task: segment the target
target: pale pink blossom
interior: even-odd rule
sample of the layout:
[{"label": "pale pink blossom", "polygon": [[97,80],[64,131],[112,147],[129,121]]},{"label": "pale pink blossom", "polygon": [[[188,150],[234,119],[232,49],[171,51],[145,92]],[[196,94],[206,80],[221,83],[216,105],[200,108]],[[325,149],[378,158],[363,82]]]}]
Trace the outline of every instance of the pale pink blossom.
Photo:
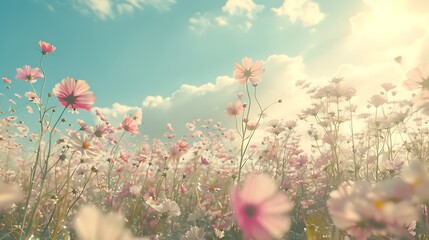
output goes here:
[{"label": "pale pink blossom", "polygon": [[43,55],[48,55],[46,54],[51,53],[55,51],[56,50],[56,46],[55,48],[52,44],[46,42],[40,41],[38,43],[40,48]]},{"label": "pale pink blossom", "polygon": [[160,202],[162,203],[157,204],[152,200],[150,200],[146,201],[147,204],[158,212],[165,215],[166,218],[169,218],[179,216],[181,215],[180,207],[178,205],[175,201],[167,199],[164,199]]},{"label": "pale pink blossom", "polygon": [[395,86],[397,85],[395,85],[391,83],[384,83],[380,85],[382,86],[381,87],[387,92],[397,87]]},{"label": "pale pink blossom", "polygon": [[242,64],[237,63],[235,64],[234,77],[237,80],[242,84],[247,84],[245,83],[249,80],[254,86],[260,82],[262,75],[265,70],[263,67],[262,62],[258,60],[253,63],[251,58],[245,56],[242,60]]},{"label": "pale pink blossom", "polygon": [[227,108],[226,109],[226,113],[228,117],[233,117],[239,115],[243,112],[243,105],[239,102],[235,102],[237,103],[232,103],[228,104]]},{"label": "pale pink blossom", "polygon": [[7,83],[11,83],[12,82],[9,78],[5,77],[2,78],[3,82]]},{"label": "pale pink blossom", "polygon": [[33,108],[32,110],[31,106],[26,106],[26,110],[30,113],[32,114],[33,112]]},{"label": "pale pink blossom", "polygon": [[209,165],[209,163],[208,159],[202,156],[201,156],[200,160],[201,158],[201,163],[204,165]]},{"label": "pale pink blossom", "polygon": [[33,83],[37,81],[37,79],[45,77],[44,76],[40,71],[39,73],[39,68],[33,68],[33,70],[30,66],[26,65],[22,67],[24,68],[17,68],[16,71],[17,71],[16,78],[20,80],[25,80],[28,82]]},{"label": "pale pink blossom", "polygon": [[167,123],[166,127],[168,131],[174,132],[174,130],[171,123]]},{"label": "pale pink blossom", "polygon": [[89,91],[89,86],[86,81],[82,80],[75,80],[72,78],[68,77],[64,79],[53,88],[53,92],[63,106],[68,108],[90,110],[95,101],[95,96],[93,92]]},{"label": "pale pink blossom", "polygon": [[138,109],[135,114],[134,119],[137,123],[139,126],[142,122],[142,116],[143,118],[142,114],[142,110],[140,109]]},{"label": "pale pink blossom", "polygon": [[129,132],[133,135],[137,135],[138,133],[138,125],[135,119],[131,117],[127,117],[122,121],[121,126],[121,128],[125,131]]},{"label": "pale pink blossom", "polygon": [[287,214],[293,207],[293,205],[285,194],[278,191],[277,187],[274,181],[269,176],[251,174],[246,178],[243,188],[233,187],[231,191],[231,201],[233,209],[233,212],[238,224],[242,231],[246,240],[254,239],[255,240],[261,240],[280,239],[289,229],[291,225],[291,219]]},{"label": "pale pink blossom", "polygon": [[406,87],[412,90],[420,88],[425,91],[429,91],[429,63],[424,63],[422,64],[421,64],[417,67],[411,70],[407,73],[407,79],[404,83]]},{"label": "pale pink blossom", "polygon": [[369,101],[368,102],[372,105],[376,107],[376,108],[388,102],[387,98],[384,96],[377,94],[378,95],[373,95]]},{"label": "pale pink blossom", "polygon": [[36,93],[32,92],[27,92],[23,95],[26,97],[27,97],[30,102],[39,103],[40,103],[40,99],[38,97]]},{"label": "pale pink blossom", "polygon": [[409,235],[408,229],[404,228],[418,217],[416,204],[408,199],[399,198],[404,195],[401,190],[395,189],[387,185],[383,186],[374,186],[364,183],[352,184],[354,183],[343,183],[338,189],[330,193],[330,197],[327,203],[329,212],[336,227],[359,239],[366,239],[371,236],[384,236],[392,234],[404,237]]}]

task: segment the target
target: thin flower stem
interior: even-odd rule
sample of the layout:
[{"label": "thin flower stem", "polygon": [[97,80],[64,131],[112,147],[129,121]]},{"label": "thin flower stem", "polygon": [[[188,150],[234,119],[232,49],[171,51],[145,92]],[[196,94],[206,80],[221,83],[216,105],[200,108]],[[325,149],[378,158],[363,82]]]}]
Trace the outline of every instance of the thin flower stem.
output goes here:
[{"label": "thin flower stem", "polygon": [[[31,232],[34,222],[34,218],[36,214],[38,206],[39,206],[43,192],[44,185],[46,181],[48,166],[49,157],[51,152],[52,144],[52,135],[54,130],[62,117],[62,116],[67,108],[68,104],[63,110],[60,115],[50,132],[49,136],[48,147],[48,152],[44,165],[44,170],[42,173],[42,179],[40,185],[40,191],[37,198],[36,202],[33,207],[33,209],[30,216],[29,224],[27,228],[24,232],[25,239],[26,238],[28,238]],[[31,196],[30,194],[29,192],[29,196]]]}]

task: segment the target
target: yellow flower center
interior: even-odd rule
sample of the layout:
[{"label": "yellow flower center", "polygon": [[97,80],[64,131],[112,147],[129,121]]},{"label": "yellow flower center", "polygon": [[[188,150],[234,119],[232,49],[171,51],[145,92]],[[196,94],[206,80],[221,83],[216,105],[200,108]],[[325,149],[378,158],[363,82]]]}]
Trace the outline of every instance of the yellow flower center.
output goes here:
[{"label": "yellow flower center", "polygon": [[377,200],[375,201],[374,202],[374,207],[379,210],[382,209],[383,205],[384,207],[385,201],[381,200]]},{"label": "yellow flower center", "polygon": [[90,142],[88,141],[84,141],[82,144],[82,148],[86,150],[87,148],[88,150],[90,146]]}]

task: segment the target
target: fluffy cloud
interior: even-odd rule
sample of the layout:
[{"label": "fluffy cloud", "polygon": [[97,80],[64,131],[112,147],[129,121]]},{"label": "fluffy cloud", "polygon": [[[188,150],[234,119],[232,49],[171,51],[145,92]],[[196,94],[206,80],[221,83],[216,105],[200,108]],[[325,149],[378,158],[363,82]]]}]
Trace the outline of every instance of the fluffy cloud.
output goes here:
[{"label": "fluffy cloud", "polygon": [[103,20],[109,18],[113,18],[117,14],[132,13],[136,9],[140,10],[143,9],[143,6],[147,6],[152,7],[160,11],[166,11],[170,10],[171,6],[177,2],[174,0],[118,0],[120,1],[112,0],[74,0],[73,5],[76,9],[86,14],[95,14],[99,18]]},{"label": "fluffy cloud", "polygon": [[[259,99],[262,105],[266,106],[282,98],[283,103],[273,105],[268,111],[268,119],[274,118],[295,119],[300,110],[309,106],[311,101],[305,90],[298,89],[294,84],[299,80],[305,80],[313,86],[324,85],[331,79],[335,77],[344,78],[344,84],[355,87],[358,94],[353,100],[361,109],[367,106],[370,96],[381,91],[380,84],[388,82],[401,86],[407,71],[421,62],[429,61],[429,27],[423,23],[429,22],[426,12],[429,8],[429,4],[420,3],[419,8],[412,4],[413,0],[393,0],[388,2],[381,0],[365,0],[366,8],[352,16],[344,26],[349,28],[349,35],[333,46],[324,54],[310,61],[302,56],[272,55],[263,60],[266,71],[261,82],[257,88]],[[216,82],[196,86],[184,84],[176,91],[169,96],[149,96],[142,102],[145,124],[143,128],[143,133],[159,137],[164,132],[166,123],[171,122],[176,130],[184,129],[185,123],[197,118],[205,119],[210,118],[224,122],[226,126],[233,127],[234,121],[225,117],[225,109],[228,103],[236,101],[237,92],[244,92],[245,88],[229,76],[217,77]],[[402,65],[393,59],[399,55],[404,56]],[[404,90],[399,87],[398,92],[403,91],[405,96],[410,96],[410,92]]]},{"label": "fluffy cloud", "polygon": [[199,33],[203,33],[208,27],[212,26],[212,23],[209,17],[207,17],[207,14],[196,13],[194,16],[189,19],[189,27],[191,30]]},{"label": "fluffy cloud", "polygon": [[254,14],[260,11],[265,7],[262,5],[255,4],[252,0],[228,0],[222,9],[225,13],[226,12],[231,15],[239,15],[244,13],[248,18],[252,18]]},{"label": "fluffy cloud", "polygon": [[78,0],[75,4],[74,6],[79,10],[84,13],[87,14],[93,13],[94,14],[101,19],[105,19],[108,17],[113,17],[112,4],[110,0]]},{"label": "fluffy cloud", "polygon": [[429,16],[427,12],[429,9],[429,2],[425,1],[411,0],[396,0],[392,1],[372,0],[363,0],[367,10],[358,13],[350,19],[350,24],[351,34],[345,43],[345,49],[349,52],[355,51],[358,52],[366,52],[366,61],[379,61],[387,57],[394,58],[399,55],[402,55],[408,68],[420,62],[429,60],[420,57],[429,54],[428,42],[429,25],[425,23],[429,22]]},{"label": "fluffy cloud", "polygon": [[217,17],[215,17],[215,19],[216,23],[220,26],[224,26],[228,25],[228,23],[225,17],[219,16]]},{"label": "fluffy cloud", "polygon": [[126,116],[131,115],[135,115],[136,112],[142,110],[142,108],[137,106],[129,106],[118,103],[113,103],[111,107],[107,107],[99,108],[101,107],[94,108],[100,111],[103,115],[107,117],[110,123],[115,126],[119,124],[124,118]]},{"label": "fluffy cloud", "polygon": [[318,4],[310,0],[284,0],[283,4],[278,8],[272,8],[272,11],[276,13],[276,15],[281,16],[288,16],[291,22],[294,23],[298,20],[301,21],[304,26],[311,26],[316,25],[322,21],[325,17],[324,13],[320,11]]}]

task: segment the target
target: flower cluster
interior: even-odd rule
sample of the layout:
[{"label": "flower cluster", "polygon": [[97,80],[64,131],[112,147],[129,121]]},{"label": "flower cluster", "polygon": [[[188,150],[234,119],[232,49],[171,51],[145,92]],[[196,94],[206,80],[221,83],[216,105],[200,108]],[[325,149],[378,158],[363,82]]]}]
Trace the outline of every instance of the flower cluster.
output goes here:
[{"label": "flower cluster", "polygon": [[[272,119],[271,106],[283,102],[279,99],[265,106],[257,94],[265,69],[262,61],[245,57],[235,65],[233,76],[243,88],[225,109],[232,122],[225,124],[215,119],[194,119],[185,124],[184,135],[177,125],[168,122],[160,138],[148,138],[140,127],[143,122],[142,109],[137,109],[120,117],[120,122],[110,118],[107,110],[96,107],[96,98],[87,81],[67,77],[55,84],[49,93],[44,92],[45,83],[51,83],[41,63],[58,50],[51,43],[39,41],[41,62],[39,67],[26,66],[17,69],[15,79],[27,81],[28,90],[14,93],[11,88],[16,83],[6,76],[2,76],[6,91],[0,95],[6,99],[0,109],[0,239],[157,239],[161,240],[244,239],[248,240],[301,239],[427,239],[429,235],[429,177],[428,172],[429,154],[429,64],[421,64],[407,73],[403,85],[415,92],[411,99],[398,99],[399,83],[382,83],[379,93],[362,99],[356,89],[347,85],[343,78],[335,78],[320,87],[302,79],[296,83],[298,91],[306,91],[310,103],[297,117],[291,116],[287,119]],[[94,118],[94,122],[68,117],[68,110],[75,114],[79,109],[89,111]],[[28,127],[23,121],[32,122]]]}]

